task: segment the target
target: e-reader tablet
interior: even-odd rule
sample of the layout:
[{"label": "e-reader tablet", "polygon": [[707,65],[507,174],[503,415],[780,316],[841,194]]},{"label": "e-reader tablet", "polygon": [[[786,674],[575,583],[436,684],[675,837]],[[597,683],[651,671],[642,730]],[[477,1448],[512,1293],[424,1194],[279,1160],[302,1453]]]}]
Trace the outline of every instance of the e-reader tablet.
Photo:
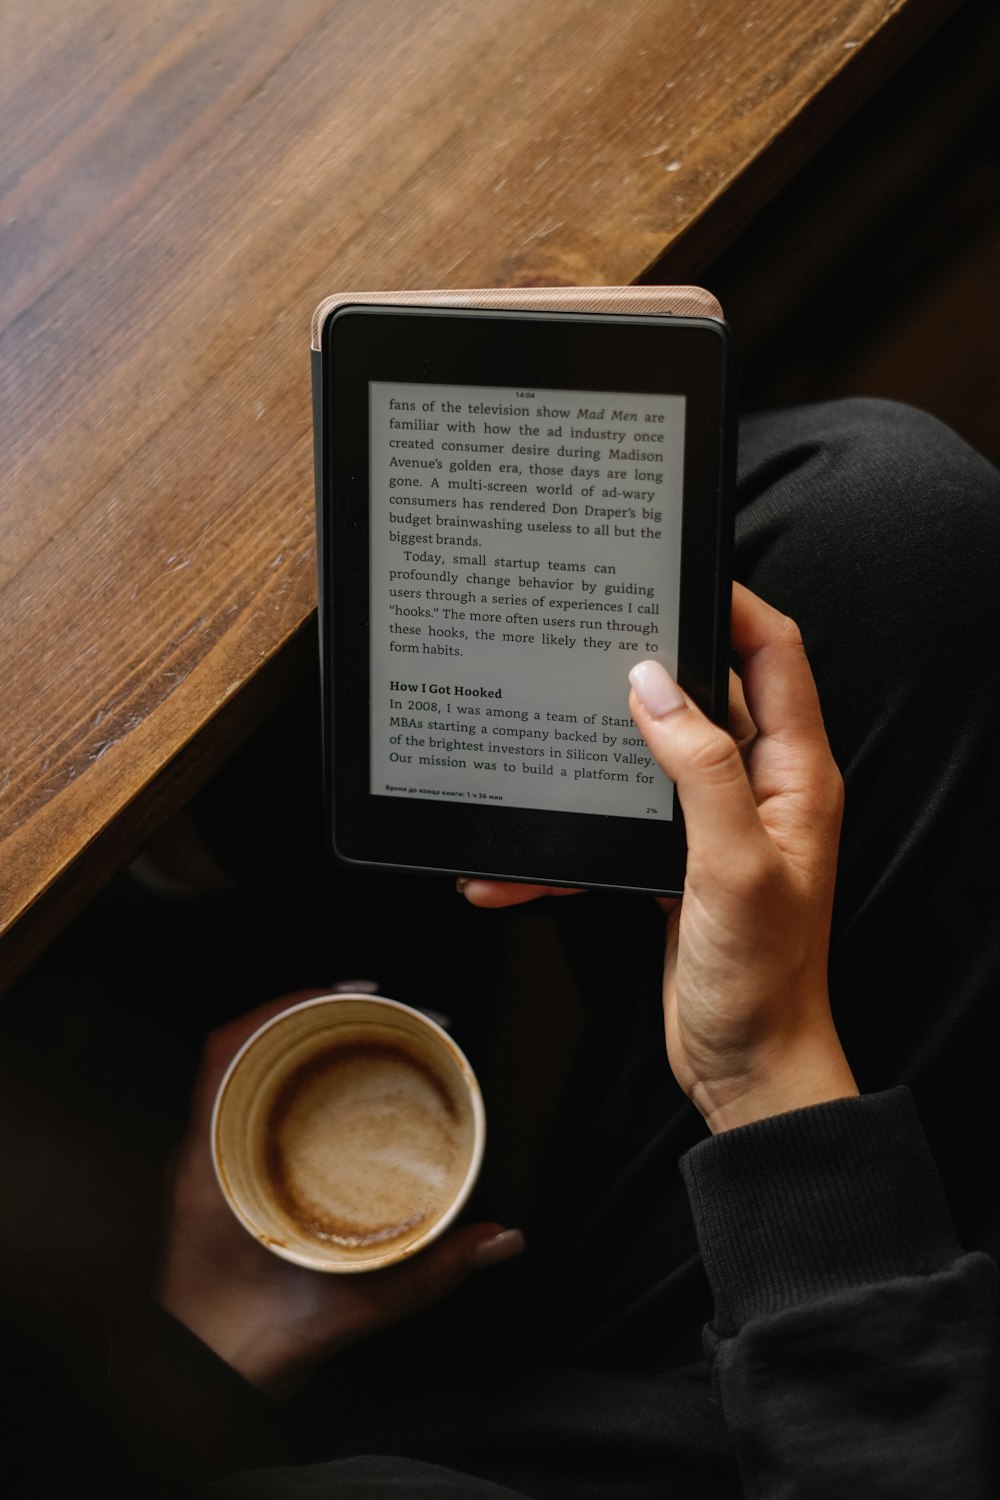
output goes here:
[{"label": "e-reader tablet", "polygon": [[716,721],[725,722],[728,683],[735,420],[730,340],[717,302],[697,287],[341,294],[319,305],[312,326],[326,803],[334,852],[345,863],[562,885],[679,893],[686,861],[683,821],[674,787],[657,767],[627,712],[628,670],[638,659],[657,657]]}]

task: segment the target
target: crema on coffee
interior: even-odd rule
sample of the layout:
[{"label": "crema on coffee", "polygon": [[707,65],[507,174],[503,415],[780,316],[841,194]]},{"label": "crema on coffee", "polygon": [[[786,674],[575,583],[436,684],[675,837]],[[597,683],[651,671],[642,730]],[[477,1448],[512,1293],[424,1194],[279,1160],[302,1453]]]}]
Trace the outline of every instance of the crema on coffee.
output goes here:
[{"label": "crema on coffee", "polygon": [[455,1086],[414,1041],[399,1033],[385,1033],[389,1041],[369,1036],[332,1042],[307,1055],[282,1079],[266,1112],[262,1166],[277,1209],[311,1240],[346,1253],[370,1254],[421,1234],[447,1212],[460,1190],[470,1166],[475,1128],[467,1093]]}]

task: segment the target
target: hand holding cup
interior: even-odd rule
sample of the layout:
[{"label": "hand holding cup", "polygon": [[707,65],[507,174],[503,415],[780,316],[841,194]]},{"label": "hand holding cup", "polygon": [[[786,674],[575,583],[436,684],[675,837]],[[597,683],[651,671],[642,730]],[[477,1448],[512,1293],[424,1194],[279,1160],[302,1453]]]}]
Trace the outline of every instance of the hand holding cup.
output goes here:
[{"label": "hand holding cup", "polygon": [[168,1182],[167,1229],[157,1290],[158,1302],[249,1381],[271,1397],[281,1399],[293,1394],[321,1362],[376,1330],[399,1321],[444,1298],[476,1270],[500,1263],[524,1248],[521,1233],[494,1223],[471,1223],[420,1238],[419,1253],[385,1256],[384,1267],[359,1275],[324,1274],[283,1257],[240,1222],[223,1195],[212,1161],[212,1119],[220,1086],[231,1063],[249,1038],[277,1016],[317,996],[312,992],[274,1001],[210,1034],[196,1082],[190,1121]]}]

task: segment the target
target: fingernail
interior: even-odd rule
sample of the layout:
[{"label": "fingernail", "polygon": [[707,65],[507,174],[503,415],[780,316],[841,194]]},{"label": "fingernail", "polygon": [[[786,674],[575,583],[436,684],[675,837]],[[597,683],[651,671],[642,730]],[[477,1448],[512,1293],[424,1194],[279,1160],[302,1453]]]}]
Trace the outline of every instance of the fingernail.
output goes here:
[{"label": "fingernail", "polygon": [[636,694],[652,717],[661,719],[685,705],[685,699],[675,680],[660,663],[652,660],[645,660],[634,666],[629,673],[629,679]]},{"label": "fingernail", "polygon": [[526,1243],[523,1233],[518,1229],[507,1229],[481,1242],[475,1247],[472,1257],[474,1264],[479,1268],[488,1268],[505,1262],[523,1251]]},{"label": "fingernail", "polygon": [[470,879],[466,877],[459,877],[456,881],[456,888],[459,893],[463,893]]}]

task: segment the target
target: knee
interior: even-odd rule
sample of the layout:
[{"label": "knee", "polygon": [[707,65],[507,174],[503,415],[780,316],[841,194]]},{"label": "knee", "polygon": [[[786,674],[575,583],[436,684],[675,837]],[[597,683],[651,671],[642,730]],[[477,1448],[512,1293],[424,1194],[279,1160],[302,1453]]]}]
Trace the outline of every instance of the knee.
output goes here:
[{"label": "knee", "polygon": [[1000,539],[1000,475],[953,431],[932,415],[900,403],[870,397],[829,403],[815,410],[819,432],[818,465],[826,485],[834,484],[837,505],[874,539],[883,525],[892,536],[897,527],[917,527],[921,535],[947,535],[955,525],[982,524],[992,539]]},{"label": "knee", "polygon": [[1000,498],[1000,475],[949,428],[930,414],[897,402],[873,398],[853,398],[752,416],[744,420],[740,434],[740,503],[751,504],[771,489],[779,502],[827,506],[872,519],[889,508],[912,516],[926,510],[931,520],[939,519],[950,505],[994,508]]},{"label": "knee", "polygon": [[928,414],[895,402],[859,397],[750,418],[741,427],[738,555],[746,573],[791,589],[789,613],[814,584],[828,600],[832,589],[845,593],[859,613],[885,623],[887,609],[901,622],[981,590],[984,604],[992,592],[1000,551],[1000,474],[944,424]]}]

